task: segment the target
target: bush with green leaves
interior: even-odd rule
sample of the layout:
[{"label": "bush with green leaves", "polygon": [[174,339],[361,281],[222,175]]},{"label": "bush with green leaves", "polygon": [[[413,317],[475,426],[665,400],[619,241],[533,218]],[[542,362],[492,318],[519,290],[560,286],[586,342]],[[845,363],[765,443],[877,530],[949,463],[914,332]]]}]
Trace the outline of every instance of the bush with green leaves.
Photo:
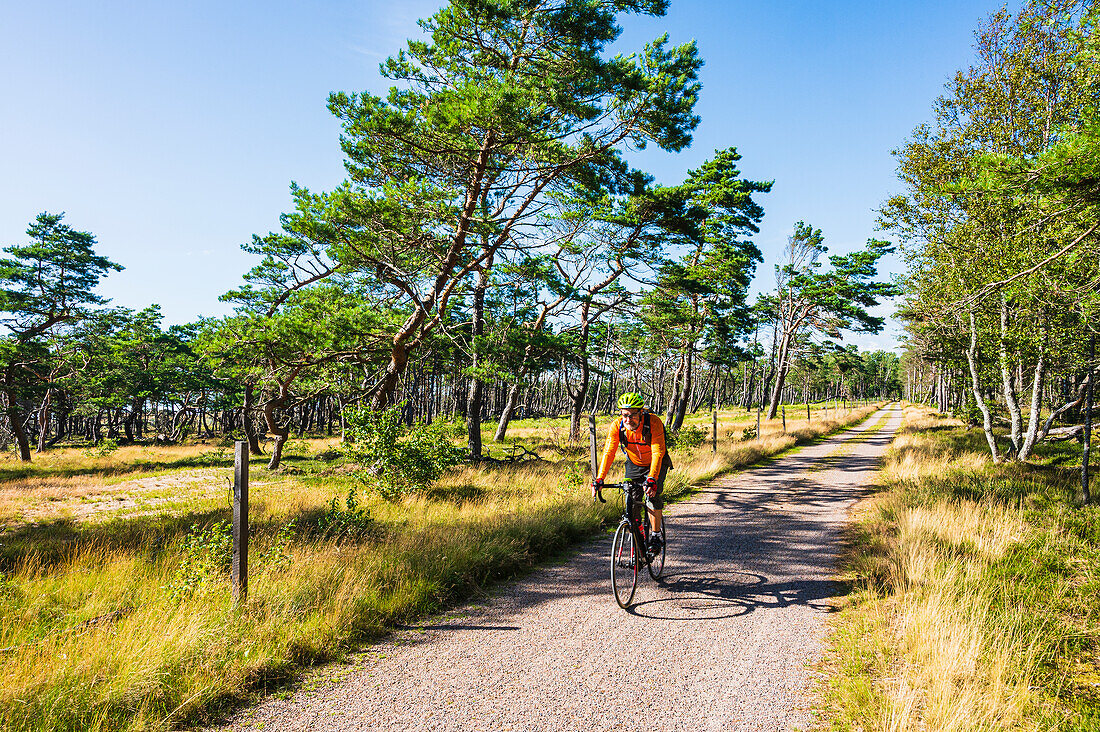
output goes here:
[{"label": "bush with green leaves", "polygon": [[426,490],[449,468],[462,462],[466,452],[451,441],[449,425],[442,423],[405,425],[401,416],[401,404],[382,411],[374,411],[363,408],[348,411],[345,450],[350,460],[360,465],[357,475],[387,500],[393,500],[409,493]]},{"label": "bush with green leaves", "polygon": [[746,428],[742,431],[742,441],[748,441],[754,439],[759,436],[758,435],[757,429],[754,425]]},{"label": "bush with green leaves", "polygon": [[255,565],[260,571],[283,568],[289,565],[291,558],[290,549],[294,535],[297,529],[297,521],[292,519],[282,526],[271,542],[256,556]]},{"label": "bush with green leaves", "polygon": [[359,502],[356,487],[351,486],[345,499],[345,505],[341,508],[340,501],[334,496],[318,521],[318,532],[325,538],[335,539],[338,543],[345,539],[355,540],[364,537],[373,523],[373,519],[367,509]]},{"label": "bush with green leaves", "polygon": [[696,425],[685,425],[679,431],[666,434],[666,442],[669,448],[693,449],[699,447],[707,439],[709,435],[708,431],[701,427]]},{"label": "bush with green leaves", "polygon": [[105,438],[100,440],[92,446],[83,451],[87,457],[94,458],[100,458],[109,456],[119,448],[119,444],[117,440],[112,438]]},{"label": "bush with green leaves", "polygon": [[232,525],[227,521],[222,521],[205,528],[193,525],[189,534],[182,541],[180,563],[168,587],[172,598],[178,600],[184,599],[201,590],[212,580],[224,577],[228,571],[232,555],[233,543]]},{"label": "bush with green leaves", "polygon": [[[231,521],[221,521],[204,528],[196,524],[182,540],[180,562],[167,588],[174,600],[182,600],[227,581],[233,552],[233,531]],[[297,526],[296,521],[292,520],[282,526],[270,543],[252,555],[249,562],[250,573],[255,574],[271,569],[283,568],[290,563],[290,548]]]}]

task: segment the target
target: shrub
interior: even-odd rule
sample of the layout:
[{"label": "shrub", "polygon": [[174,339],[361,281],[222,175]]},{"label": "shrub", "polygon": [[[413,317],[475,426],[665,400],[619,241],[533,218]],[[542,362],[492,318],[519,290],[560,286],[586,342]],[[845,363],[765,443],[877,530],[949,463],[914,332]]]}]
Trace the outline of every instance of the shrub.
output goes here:
[{"label": "shrub", "polygon": [[755,426],[751,426],[746,428],[742,431],[742,441],[748,441],[754,439],[759,436],[757,430]]},{"label": "shrub", "polygon": [[353,485],[349,490],[345,500],[345,506],[341,507],[337,498],[333,497],[325,511],[318,522],[318,528],[322,536],[340,541],[346,538],[351,539],[361,538],[367,532],[373,521],[368,510],[359,503],[356,489]]},{"label": "shrub", "polygon": [[[177,601],[182,600],[227,580],[232,558],[233,544],[233,531],[230,521],[222,521],[205,528],[194,525],[182,541],[180,562],[167,588],[172,598]],[[296,522],[292,520],[283,525],[270,544],[264,550],[250,555],[249,566],[252,574],[287,566],[290,561],[290,546],[296,527]]]},{"label": "shrub", "polygon": [[290,547],[292,539],[297,527],[296,521],[292,520],[283,525],[270,544],[263,552],[259,553],[256,559],[256,566],[262,571],[281,568],[290,564]]},{"label": "shrub", "polygon": [[190,533],[183,539],[181,561],[168,587],[171,597],[175,600],[184,599],[201,590],[213,580],[221,578],[228,572],[232,554],[233,539],[231,522],[223,521],[203,529],[196,525],[192,525]]},{"label": "shrub", "polygon": [[387,500],[393,500],[409,493],[427,489],[449,468],[462,462],[466,452],[452,443],[448,433],[449,423],[438,421],[429,426],[419,423],[407,428],[402,422],[400,405],[379,412],[363,409],[349,410],[347,436],[345,450],[351,460],[361,465],[357,475]]},{"label": "shrub", "polygon": [[109,456],[119,448],[119,444],[116,439],[106,438],[100,440],[94,445],[83,452],[87,457],[94,458],[100,458]]},{"label": "shrub", "polygon": [[679,431],[666,434],[666,441],[670,448],[694,449],[702,445],[709,436],[708,430],[696,425],[688,425],[682,427]]}]

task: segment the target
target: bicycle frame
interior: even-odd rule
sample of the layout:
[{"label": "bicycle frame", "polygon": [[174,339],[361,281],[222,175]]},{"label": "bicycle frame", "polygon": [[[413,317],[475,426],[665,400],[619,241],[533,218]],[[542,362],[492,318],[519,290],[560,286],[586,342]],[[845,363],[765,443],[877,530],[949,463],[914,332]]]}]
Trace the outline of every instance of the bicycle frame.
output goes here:
[{"label": "bicycle frame", "polygon": [[[644,496],[644,478],[618,483],[605,483],[602,488],[613,488],[623,492],[624,500],[624,510],[619,525],[626,525],[630,531],[638,547],[647,547],[650,530],[647,511],[647,502]],[[651,560],[647,551],[642,551],[635,559],[639,568]],[[600,491],[596,491],[600,502],[605,502]],[[638,515],[635,519],[633,514],[636,509]]]}]

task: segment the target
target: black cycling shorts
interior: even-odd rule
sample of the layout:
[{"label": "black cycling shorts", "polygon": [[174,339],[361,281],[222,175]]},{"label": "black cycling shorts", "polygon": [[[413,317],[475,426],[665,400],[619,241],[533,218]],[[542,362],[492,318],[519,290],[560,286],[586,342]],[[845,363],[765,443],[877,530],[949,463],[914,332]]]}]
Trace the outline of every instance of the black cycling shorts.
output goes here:
[{"label": "black cycling shorts", "polygon": [[[648,499],[652,507],[656,510],[662,510],[664,506],[663,497],[663,491],[665,480],[668,471],[667,460],[657,477],[656,494],[653,498]],[[650,466],[640,466],[635,464],[628,458],[626,461],[626,468],[625,477],[627,481],[642,479],[643,480],[649,476]]]}]

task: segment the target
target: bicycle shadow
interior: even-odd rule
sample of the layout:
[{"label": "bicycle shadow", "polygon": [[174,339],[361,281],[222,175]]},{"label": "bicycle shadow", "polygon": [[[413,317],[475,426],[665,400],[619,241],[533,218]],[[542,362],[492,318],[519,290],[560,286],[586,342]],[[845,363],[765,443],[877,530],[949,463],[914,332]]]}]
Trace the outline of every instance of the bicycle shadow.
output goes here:
[{"label": "bicycle shadow", "polygon": [[668,575],[657,582],[662,590],[661,596],[637,602],[627,609],[628,613],[642,618],[673,621],[711,621],[743,616],[761,609],[778,609],[794,605],[805,605],[823,612],[833,612],[836,608],[831,601],[842,594],[842,585],[830,579],[770,582],[766,576],[750,572],[720,570],[711,572],[685,572]]}]

